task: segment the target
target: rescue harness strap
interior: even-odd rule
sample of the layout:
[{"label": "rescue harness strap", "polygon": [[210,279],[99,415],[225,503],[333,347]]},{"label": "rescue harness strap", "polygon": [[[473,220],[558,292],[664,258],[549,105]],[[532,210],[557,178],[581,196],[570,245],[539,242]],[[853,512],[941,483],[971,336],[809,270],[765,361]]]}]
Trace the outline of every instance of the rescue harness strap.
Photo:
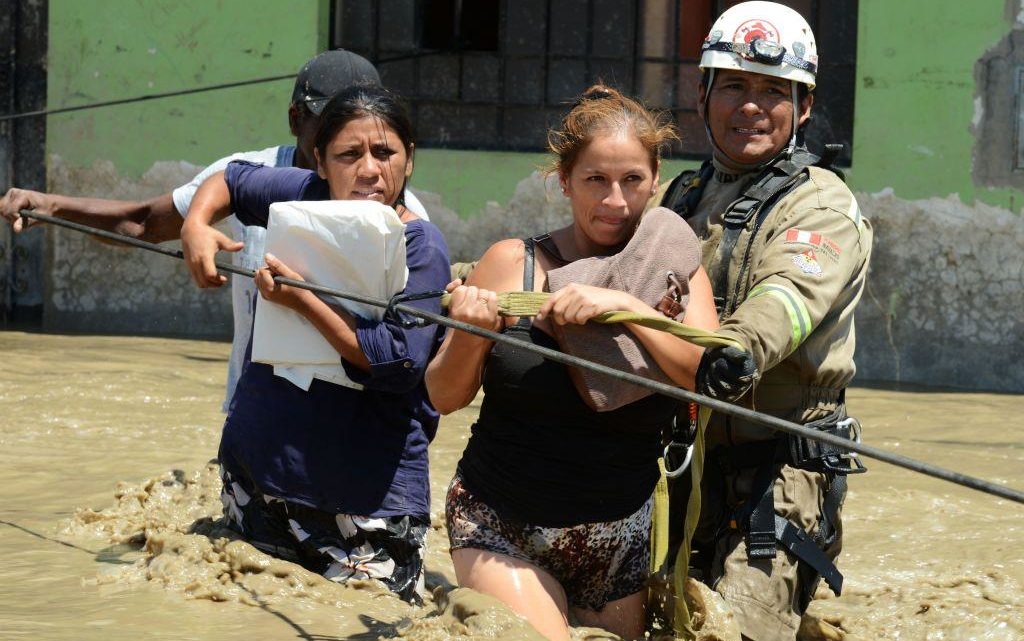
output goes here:
[{"label": "rescue harness strap", "polygon": [[[717,412],[742,419],[773,430],[814,440],[851,452],[1018,503],[1024,504],[1024,491],[1017,490],[862,443],[857,443],[842,437],[656,381],[628,372],[619,370],[549,348],[524,343],[517,339],[414,307],[406,303],[398,303],[326,287],[312,283],[276,276],[275,282],[331,296],[384,308],[390,307],[402,313],[428,323],[432,323],[466,332],[492,341],[527,350],[564,365],[586,369],[630,383],[683,402],[694,402]],[[184,259],[183,251],[168,249],[143,241],[27,210],[20,210],[23,217],[63,227],[123,244],[177,258]],[[253,277],[254,271],[217,261],[215,267],[224,272]]]},{"label": "rescue harness strap", "polygon": [[[774,559],[779,544],[813,569],[815,575],[821,576],[837,595],[841,594],[843,577],[834,564],[823,552],[833,541],[834,526],[847,489],[847,475],[862,473],[867,470],[857,460],[840,451],[804,438],[787,435],[774,439],[715,449],[710,458],[727,472],[755,468],[749,500],[732,516],[731,528],[746,531],[750,559]],[[826,473],[828,486],[823,494],[819,527],[816,536],[808,535],[802,528],[778,515],[774,508],[774,485],[779,466],[783,464],[810,471]],[[860,426],[855,419],[847,417],[842,402],[836,411],[827,417],[804,425],[856,442],[860,440]]]},{"label": "rescue harness strap", "polygon": [[[608,311],[593,317],[592,321],[604,324],[623,323],[627,322],[668,333],[701,347],[708,348],[733,346],[742,349],[741,343],[734,338],[681,323],[664,316],[658,316],[622,311]],[[498,315],[513,317],[536,316],[544,302],[552,295],[548,292],[509,291],[497,293]],[[442,307],[447,307],[451,296],[446,293],[440,297]]]}]

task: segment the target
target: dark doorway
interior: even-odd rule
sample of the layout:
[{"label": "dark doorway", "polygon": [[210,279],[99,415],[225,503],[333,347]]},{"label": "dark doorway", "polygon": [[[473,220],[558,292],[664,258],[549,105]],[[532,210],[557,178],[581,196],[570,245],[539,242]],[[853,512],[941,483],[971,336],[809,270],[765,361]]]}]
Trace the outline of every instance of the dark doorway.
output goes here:
[{"label": "dark doorway", "polygon": [[[10,114],[45,109],[47,77],[46,66],[48,22],[48,3],[29,0],[0,0],[0,42],[10,44],[0,48],[0,112]],[[45,249],[43,230],[38,228],[14,236],[5,223],[0,230],[0,315],[4,327],[36,328],[41,324],[44,292],[43,266]],[[46,190],[45,147],[46,121],[44,117],[32,116],[0,122],[0,187],[5,191],[12,187],[39,190]]]}]

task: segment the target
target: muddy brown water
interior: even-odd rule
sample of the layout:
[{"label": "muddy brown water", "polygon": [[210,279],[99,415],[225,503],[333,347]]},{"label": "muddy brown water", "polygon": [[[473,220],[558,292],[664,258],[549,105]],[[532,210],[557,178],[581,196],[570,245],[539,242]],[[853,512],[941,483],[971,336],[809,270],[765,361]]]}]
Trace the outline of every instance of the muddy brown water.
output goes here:
[{"label": "muddy brown water", "polygon": [[[222,419],[219,410],[228,346],[222,343],[141,338],[42,335],[4,332],[0,340],[0,639],[122,640],[195,639],[516,639],[537,637],[504,608],[468,590],[451,591],[454,579],[443,532],[442,494],[464,446],[477,404],[444,420],[431,450],[434,528],[429,535],[428,582],[438,597],[421,607],[408,606],[372,585],[338,587],[293,565],[268,558],[217,528],[219,482],[208,462],[215,453]],[[853,479],[846,507],[846,544],[841,564],[847,579],[843,597],[816,599],[810,611],[822,624],[808,625],[808,638],[1009,641],[1024,638],[1024,507],[869,460],[870,473]],[[867,442],[1019,488],[1024,486],[1024,396],[854,388],[849,395],[850,409],[862,419]],[[597,631],[577,629],[575,638],[601,638]]]}]

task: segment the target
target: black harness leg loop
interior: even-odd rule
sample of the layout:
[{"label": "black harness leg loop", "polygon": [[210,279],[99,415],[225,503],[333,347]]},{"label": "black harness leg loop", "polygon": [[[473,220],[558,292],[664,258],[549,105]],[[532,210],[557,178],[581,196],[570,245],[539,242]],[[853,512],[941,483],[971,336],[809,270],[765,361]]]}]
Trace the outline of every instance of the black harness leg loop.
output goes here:
[{"label": "black harness leg loop", "polygon": [[758,468],[755,474],[753,486],[754,490],[749,503],[750,509],[749,525],[747,535],[747,551],[749,559],[768,559],[776,557],[776,530],[774,504],[774,485],[776,465],[770,460]]},{"label": "black harness leg loop", "polygon": [[801,528],[780,516],[774,514],[774,538],[787,550],[801,561],[809,565],[821,577],[837,596],[841,595],[843,580],[843,576],[832,561],[825,554],[814,540]]}]

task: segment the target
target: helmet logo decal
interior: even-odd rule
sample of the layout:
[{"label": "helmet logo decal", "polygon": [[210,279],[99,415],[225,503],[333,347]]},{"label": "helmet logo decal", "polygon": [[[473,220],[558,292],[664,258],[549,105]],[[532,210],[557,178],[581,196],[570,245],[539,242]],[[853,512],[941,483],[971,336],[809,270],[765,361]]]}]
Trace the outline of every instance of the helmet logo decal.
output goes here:
[{"label": "helmet logo decal", "polygon": [[755,39],[759,39],[778,44],[780,43],[779,31],[770,23],[761,19],[753,19],[744,22],[738,27],[733,37],[733,42],[740,42],[749,43]]}]

